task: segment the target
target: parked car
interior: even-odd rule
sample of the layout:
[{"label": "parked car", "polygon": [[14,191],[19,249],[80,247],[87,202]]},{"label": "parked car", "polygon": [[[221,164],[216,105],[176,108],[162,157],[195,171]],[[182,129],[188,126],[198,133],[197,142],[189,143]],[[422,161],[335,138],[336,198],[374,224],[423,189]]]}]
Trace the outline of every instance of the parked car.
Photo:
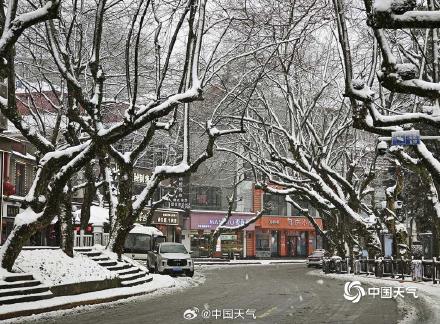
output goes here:
[{"label": "parked car", "polygon": [[157,272],[161,274],[167,273],[170,274],[185,274],[191,278],[194,274],[194,262],[191,258],[190,252],[188,252],[183,244],[180,243],[164,242],[158,244],[156,248],[151,252],[148,253],[147,265],[151,273],[152,272]]},{"label": "parked car", "polygon": [[315,266],[316,267],[322,267],[323,259],[324,257],[328,257],[330,255],[329,252],[323,249],[316,249],[312,254],[307,257],[307,267]]}]

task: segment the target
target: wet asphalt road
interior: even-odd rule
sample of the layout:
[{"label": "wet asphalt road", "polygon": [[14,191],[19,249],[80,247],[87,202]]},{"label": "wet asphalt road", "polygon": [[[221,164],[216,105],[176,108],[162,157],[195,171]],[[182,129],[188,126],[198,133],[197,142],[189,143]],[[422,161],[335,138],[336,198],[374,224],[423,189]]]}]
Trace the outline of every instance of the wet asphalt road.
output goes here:
[{"label": "wet asphalt road", "polygon": [[[343,298],[344,281],[307,275],[308,270],[304,264],[286,265],[223,267],[218,269],[203,268],[202,272],[206,279],[205,284],[168,295],[161,295],[148,299],[136,299],[107,308],[90,309],[79,313],[71,313],[61,317],[38,321],[38,323],[87,324],[103,323],[107,324],[174,323],[317,323],[366,323],[370,324],[397,323],[403,316],[398,310],[396,301],[392,299],[375,299],[369,296],[365,297],[356,305]],[[233,317],[243,315],[243,318],[231,319],[216,319],[212,316],[215,309],[234,309]],[[198,315],[195,319],[187,320],[183,318],[184,311],[194,307],[199,309]],[[246,315],[246,310],[255,309],[256,320],[252,318],[251,311]],[[209,319],[201,317],[203,309],[205,316],[210,315]]]}]

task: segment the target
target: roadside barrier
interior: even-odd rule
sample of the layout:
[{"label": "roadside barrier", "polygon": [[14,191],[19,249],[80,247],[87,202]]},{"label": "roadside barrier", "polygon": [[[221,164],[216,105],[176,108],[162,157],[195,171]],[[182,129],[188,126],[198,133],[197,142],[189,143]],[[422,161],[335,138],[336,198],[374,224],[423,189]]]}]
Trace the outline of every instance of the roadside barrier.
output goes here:
[{"label": "roadside barrier", "polygon": [[324,273],[352,273],[355,275],[365,275],[369,276],[373,275],[378,278],[385,277],[389,277],[404,280],[406,278],[410,278],[414,281],[431,281],[435,284],[440,282],[440,262],[436,258],[419,260],[400,258],[376,258],[372,259],[362,258],[354,259],[334,256],[330,258],[324,258],[323,261],[322,268]]}]

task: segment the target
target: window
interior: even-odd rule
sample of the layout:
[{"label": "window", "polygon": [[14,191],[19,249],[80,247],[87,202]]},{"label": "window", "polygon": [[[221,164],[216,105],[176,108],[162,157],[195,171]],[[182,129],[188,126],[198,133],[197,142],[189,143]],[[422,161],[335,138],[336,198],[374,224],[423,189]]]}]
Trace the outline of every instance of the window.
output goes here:
[{"label": "window", "polygon": [[16,182],[16,191],[17,195],[21,196],[25,196],[26,192],[25,187],[25,165],[20,163],[16,163],[16,172],[15,176]]},{"label": "window", "polygon": [[270,205],[271,207],[270,211],[267,213],[268,215],[287,216],[287,204],[285,200],[285,196],[277,195],[268,193],[264,193],[263,199],[264,201],[264,206]]},{"label": "window", "polygon": [[191,194],[191,204],[192,208],[210,209],[213,210],[217,209],[221,209],[222,205],[221,194],[221,189],[217,187],[192,187]]},{"label": "window", "polygon": [[[302,212],[298,209],[291,206],[291,211],[290,216],[304,216],[304,213]],[[308,209],[308,207],[309,207],[307,202],[304,202],[296,200],[295,202],[299,204],[300,207],[304,209]]]}]

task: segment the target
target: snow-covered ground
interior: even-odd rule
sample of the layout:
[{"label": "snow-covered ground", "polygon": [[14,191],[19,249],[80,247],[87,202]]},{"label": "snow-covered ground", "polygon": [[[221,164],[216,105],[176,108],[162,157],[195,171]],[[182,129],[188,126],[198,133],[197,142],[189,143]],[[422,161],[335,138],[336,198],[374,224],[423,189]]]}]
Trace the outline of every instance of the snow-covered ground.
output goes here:
[{"label": "snow-covered ground", "polygon": [[13,270],[16,272],[22,272],[31,273],[37,279],[49,286],[59,285],[91,281],[98,281],[113,278],[118,275],[100,266],[95,262],[86,256],[76,253],[72,259],[59,249],[37,249],[35,250],[22,250],[16,261]]},{"label": "snow-covered ground", "polygon": [[196,272],[193,278],[185,277],[173,277],[166,275],[153,274],[153,281],[135,287],[117,288],[95,292],[69,296],[57,297],[47,300],[17,304],[18,305],[5,305],[0,308],[0,314],[6,313],[18,310],[29,309],[35,309],[47,307],[101,299],[107,299],[118,296],[130,296],[136,294],[140,295],[101,304],[80,306],[70,309],[54,311],[46,313],[16,318],[4,321],[1,323],[19,323],[26,321],[38,322],[43,319],[54,318],[73,313],[77,314],[82,312],[86,312],[95,309],[104,309],[113,307],[116,305],[136,301],[140,301],[152,298],[159,295],[175,293],[183,289],[197,286],[204,283],[205,277],[200,272]]},{"label": "snow-covered ground", "polygon": [[[440,284],[435,285],[431,282],[416,282],[409,280],[401,281],[401,280],[385,277],[380,279],[373,276],[346,274],[334,274],[336,273],[325,274],[320,270],[313,270],[308,272],[308,274],[330,279],[338,279],[346,282],[358,280],[362,283],[369,284],[375,287],[417,287],[417,294],[429,311],[430,319],[429,323],[440,323]],[[396,298],[398,305],[400,311],[407,315],[401,323],[403,324],[416,323],[420,322],[418,317],[417,310],[414,305],[409,299],[413,296],[405,298]],[[344,294],[342,290],[340,294]]]}]

